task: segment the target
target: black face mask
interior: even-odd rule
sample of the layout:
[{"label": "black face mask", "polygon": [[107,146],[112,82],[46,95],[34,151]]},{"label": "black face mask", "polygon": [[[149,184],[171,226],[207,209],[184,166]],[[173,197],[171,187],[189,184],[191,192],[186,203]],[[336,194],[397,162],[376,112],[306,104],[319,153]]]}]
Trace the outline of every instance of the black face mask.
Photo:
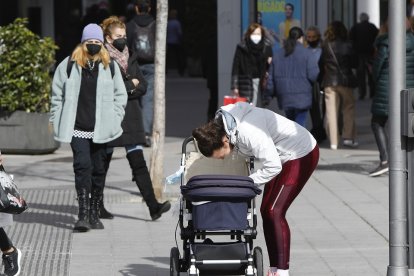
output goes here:
[{"label": "black face mask", "polygon": [[119,39],[115,39],[112,44],[115,48],[121,52],[123,52],[124,49],[126,45],[127,41],[125,38],[117,38]]},{"label": "black face mask", "polygon": [[101,45],[95,44],[86,44],[86,46],[88,53],[92,56],[93,56],[100,52],[101,48]]},{"label": "black face mask", "polygon": [[317,41],[307,41],[308,45],[312,48],[316,48],[319,44],[319,40],[315,40]]}]

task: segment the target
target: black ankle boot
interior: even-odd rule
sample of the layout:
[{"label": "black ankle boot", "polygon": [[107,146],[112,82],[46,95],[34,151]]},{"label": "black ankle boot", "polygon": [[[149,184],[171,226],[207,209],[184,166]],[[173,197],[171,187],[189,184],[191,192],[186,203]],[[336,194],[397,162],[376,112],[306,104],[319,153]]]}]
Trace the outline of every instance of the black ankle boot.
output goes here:
[{"label": "black ankle boot", "polygon": [[102,201],[103,196],[102,194],[102,190],[96,188],[92,190],[90,204],[90,214],[89,221],[91,229],[104,229],[104,225],[102,223],[99,218],[99,203],[101,199]]},{"label": "black ankle boot", "polygon": [[89,193],[88,193],[86,188],[82,188],[82,189],[77,190],[79,210],[78,215],[78,221],[75,223],[74,230],[80,232],[85,232],[89,231],[91,227],[89,221]]},{"label": "black ankle boot", "polygon": [[162,214],[170,210],[171,206],[170,202],[168,201],[163,202],[165,203],[158,203],[158,205],[156,209],[152,212],[150,212],[151,218],[154,221],[160,218]]}]

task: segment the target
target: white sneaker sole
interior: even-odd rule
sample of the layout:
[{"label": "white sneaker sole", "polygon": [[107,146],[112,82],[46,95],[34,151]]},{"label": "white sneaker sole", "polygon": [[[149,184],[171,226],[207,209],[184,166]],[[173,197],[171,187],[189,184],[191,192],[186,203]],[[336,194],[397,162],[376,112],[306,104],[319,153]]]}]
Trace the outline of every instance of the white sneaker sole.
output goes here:
[{"label": "white sneaker sole", "polygon": [[15,247],[16,251],[17,249],[18,255],[17,263],[18,265],[18,270],[16,274],[13,276],[18,276],[20,274],[21,270],[21,258],[22,254],[20,250],[19,249]]},{"label": "white sneaker sole", "polygon": [[389,168],[385,168],[383,169],[369,174],[369,176],[373,177],[378,176],[379,176],[389,171]]}]

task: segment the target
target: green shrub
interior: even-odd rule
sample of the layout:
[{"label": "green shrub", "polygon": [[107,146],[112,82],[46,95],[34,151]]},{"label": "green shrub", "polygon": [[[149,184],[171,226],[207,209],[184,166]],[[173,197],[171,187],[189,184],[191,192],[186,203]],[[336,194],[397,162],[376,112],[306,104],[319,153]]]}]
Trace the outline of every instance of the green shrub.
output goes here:
[{"label": "green shrub", "polygon": [[27,28],[28,20],[25,18],[18,18],[11,24],[0,27],[0,109],[7,112],[12,112],[16,110],[22,110],[28,112],[49,112],[51,84],[50,68],[54,63],[55,52],[58,47],[51,38],[41,38],[32,32]]}]

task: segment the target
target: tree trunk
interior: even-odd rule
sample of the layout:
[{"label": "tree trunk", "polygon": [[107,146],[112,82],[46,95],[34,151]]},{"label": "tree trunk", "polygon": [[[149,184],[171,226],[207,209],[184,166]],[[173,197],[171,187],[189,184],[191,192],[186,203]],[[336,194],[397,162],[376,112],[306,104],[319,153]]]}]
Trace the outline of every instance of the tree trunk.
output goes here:
[{"label": "tree trunk", "polygon": [[164,168],[163,164],[164,160],[165,121],[165,79],[166,57],[166,35],[168,12],[168,0],[157,0],[156,32],[155,69],[154,90],[154,118],[152,140],[152,149],[150,167],[150,174],[153,184],[155,194],[158,200],[162,198],[162,187],[164,176]]}]

